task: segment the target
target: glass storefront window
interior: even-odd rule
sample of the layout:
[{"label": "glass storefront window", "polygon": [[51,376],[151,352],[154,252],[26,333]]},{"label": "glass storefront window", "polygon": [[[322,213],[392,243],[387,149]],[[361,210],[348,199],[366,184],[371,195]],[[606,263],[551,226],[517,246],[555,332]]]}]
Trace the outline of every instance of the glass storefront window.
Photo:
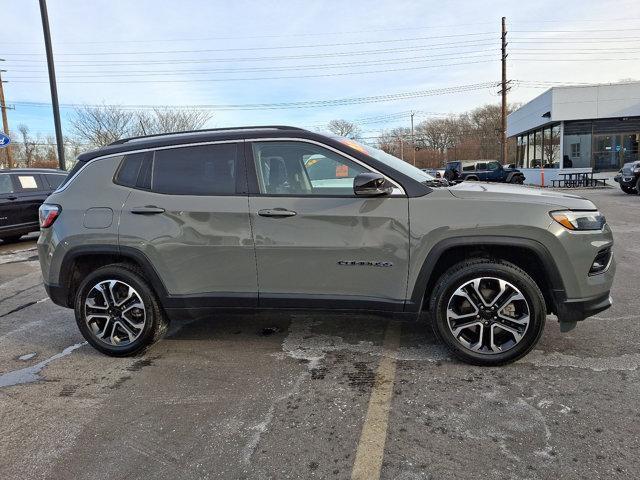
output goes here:
[{"label": "glass storefront window", "polygon": [[532,160],[530,160],[530,166],[533,168],[540,168],[542,164],[542,160],[543,156],[542,151],[542,130],[537,130],[534,134],[534,143],[535,141],[534,150],[534,155]]},{"label": "glass storefront window", "polygon": [[640,133],[636,133],[632,134],[622,134],[622,157],[621,159],[622,163],[626,163],[640,160],[639,151]]},{"label": "glass storefront window", "polygon": [[609,170],[619,168],[621,155],[623,155],[621,141],[621,135],[593,135],[593,153],[596,170]]},{"label": "glass storefront window", "polygon": [[573,135],[564,134],[564,144],[563,168],[587,168],[591,167],[591,134],[571,134]]},{"label": "glass storefront window", "polygon": [[528,137],[528,147],[527,151],[528,159],[527,165],[530,169],[534,167],[534,160],[535,156],[534,147],[534,134],[529,132]]},{"label": "glass storefront window", "polygon": [[528,136],[524,134],[521,138],[522,143],[521,150],[521,154],[522,160],[521,164],[519,164],[520,167],[527,168],[528,166]]},{"label": "glass storefront window", "polygon": [[558,124],[556,126],[545,128],[543,136],[544,142],[543,147],[544,168],[559,168],[560,164],[560,128]]}]

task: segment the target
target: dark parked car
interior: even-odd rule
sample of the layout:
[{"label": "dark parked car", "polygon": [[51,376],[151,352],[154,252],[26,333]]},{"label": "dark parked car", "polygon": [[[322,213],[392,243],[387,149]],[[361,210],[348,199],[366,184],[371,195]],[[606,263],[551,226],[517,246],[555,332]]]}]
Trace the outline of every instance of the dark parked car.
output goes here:
[{"label": "dark parked car", "polygon": [[640,160],[635,162],[625,163],[623,167],[614,178],[615,181],[619,183],[622,190],[628,194],[640,194]]},{"label": "dark parked car", "polygon": [[515,168],[506,168],[497,161],[491,160],[486,160],[482,161],[453,161],[447,162],[446,170],[453,170],[457,173],[452,181],[470,180],[490,182],[497,182],[518,184],[522,184],[525,179],[524,174]]},{"label": "dark parked car", "polygon": [[10,169],[8,170],[0,170],[0,239],[6,242],[17,241],[22,235],[39,230],[38,209],[44,201],[66,178],[67,172],[61,170],[47,169]]}]

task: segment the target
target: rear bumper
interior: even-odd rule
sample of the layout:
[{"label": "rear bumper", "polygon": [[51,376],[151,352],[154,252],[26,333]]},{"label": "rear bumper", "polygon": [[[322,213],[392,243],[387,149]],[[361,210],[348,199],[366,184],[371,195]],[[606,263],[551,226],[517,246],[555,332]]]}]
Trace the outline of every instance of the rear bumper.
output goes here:
[{"label": "rear bumper", "polygon": [[574,322],[581,321],[589,317],[597,314],[611,307],[612,305],[612,299],[609,291],[596,297],[577,299],[559,299],[556,301],[557,313],[560,322]]},{"label": "rear bumper", "polygon": [[68,308],[72,308],[69,304],[69,300],[68,289],[58,285],[46,284],[48,283],[44,282],[44,287],[50,299],[57,305]]}]

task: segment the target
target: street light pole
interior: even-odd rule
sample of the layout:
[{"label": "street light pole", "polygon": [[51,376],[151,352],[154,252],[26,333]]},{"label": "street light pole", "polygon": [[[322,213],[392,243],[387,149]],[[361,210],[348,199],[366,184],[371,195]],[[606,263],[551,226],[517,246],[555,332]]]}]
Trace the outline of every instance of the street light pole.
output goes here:
[{"label": "street light pole", "polygon": [[414,125],[414,117],[415,113],[412,111],[410,116],[411,118],[411,134],[412,152],[413,158],[412,158],[414,167],[416,164],[416,151],[415,146]]},{"label": "street light pole", "polygon": [[61,124],[58,98],[54,64],[47,8],[46,4],[46,0],[39,0],[43,30],[46,52],[50,86],[55,129],[57,148],[59,166],[61,170],[65,170],[64,147]]}]

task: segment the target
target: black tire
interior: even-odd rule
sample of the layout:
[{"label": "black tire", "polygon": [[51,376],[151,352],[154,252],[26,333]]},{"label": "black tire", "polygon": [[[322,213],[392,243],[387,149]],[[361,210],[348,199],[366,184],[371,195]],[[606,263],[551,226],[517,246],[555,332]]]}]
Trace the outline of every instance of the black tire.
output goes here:
[{"label": "black tire", "polygon": [[[430,306],[432,327],[437,337],[441,339],[454,356],[467,363],[483,366],[497,366],[512,362],[526,355],[537,343],[543,331],[547,313],[544,298],[539,288],[535,282],[528,274],[518,267],[506,261],[493,261],[489,259],[473,259],[457,264],[446,271],[438,281]],[[478,277],[491,277],[507,281],[516,287],[522,294],[526,300],[529,311],[529,324],[520,341],[506,351],[498,353],[482,353],[471,350],[458,341],[454,335],[447,319],[447,308],[449,304],[449,300],[457,289],[466,283]]]},{"label": "black tire", "polygon": [[[156,295],[140,271],[132,265],[126,264],[112,264],[97,269],[82,280],[76,292],[74,302],[76,322],[83,336],[94,348],[107,355],[117,357],[131,356],[142,352],[162,337],[168,329],[168,321],[161,307]],[[135,289],[143,303],[145,311],[145,323],[136,339],[124,346],[118,346],[107,344],[99,340],[90,329],[85,319],[85,303],[89,294],[95,285],[100,282],[109,279],[124,282]]]},{"label": "black tire", "polygon": [[479,178],[476,176],[475,175],[471,175],[464,178],[464,180],[469,181],[479,181]]},{"label": "black tire", "polygon": [[520,185],[524,183],[524,179],[523,177],[518,175],[514,175],[510,180],[509,183],[514,184],[520,184]]},{"label": "black tire", "polygon": [[14,236],[10,236],[2,237],[1,239],[4,243],[8,244],[9,243],[15,243],[19,241],[22,237],[24,235],[12,235]]},{"label": "black tire", "polygon": [[640,195],[640,178],[639,176],[636,183],[636,187],[635,189],[637,194]]},{"label": "black tire", "polygon": [[629,187],[621,185],[620,187],[623,192],[627,194],[637,194],[637,190],[631,187]]}]

